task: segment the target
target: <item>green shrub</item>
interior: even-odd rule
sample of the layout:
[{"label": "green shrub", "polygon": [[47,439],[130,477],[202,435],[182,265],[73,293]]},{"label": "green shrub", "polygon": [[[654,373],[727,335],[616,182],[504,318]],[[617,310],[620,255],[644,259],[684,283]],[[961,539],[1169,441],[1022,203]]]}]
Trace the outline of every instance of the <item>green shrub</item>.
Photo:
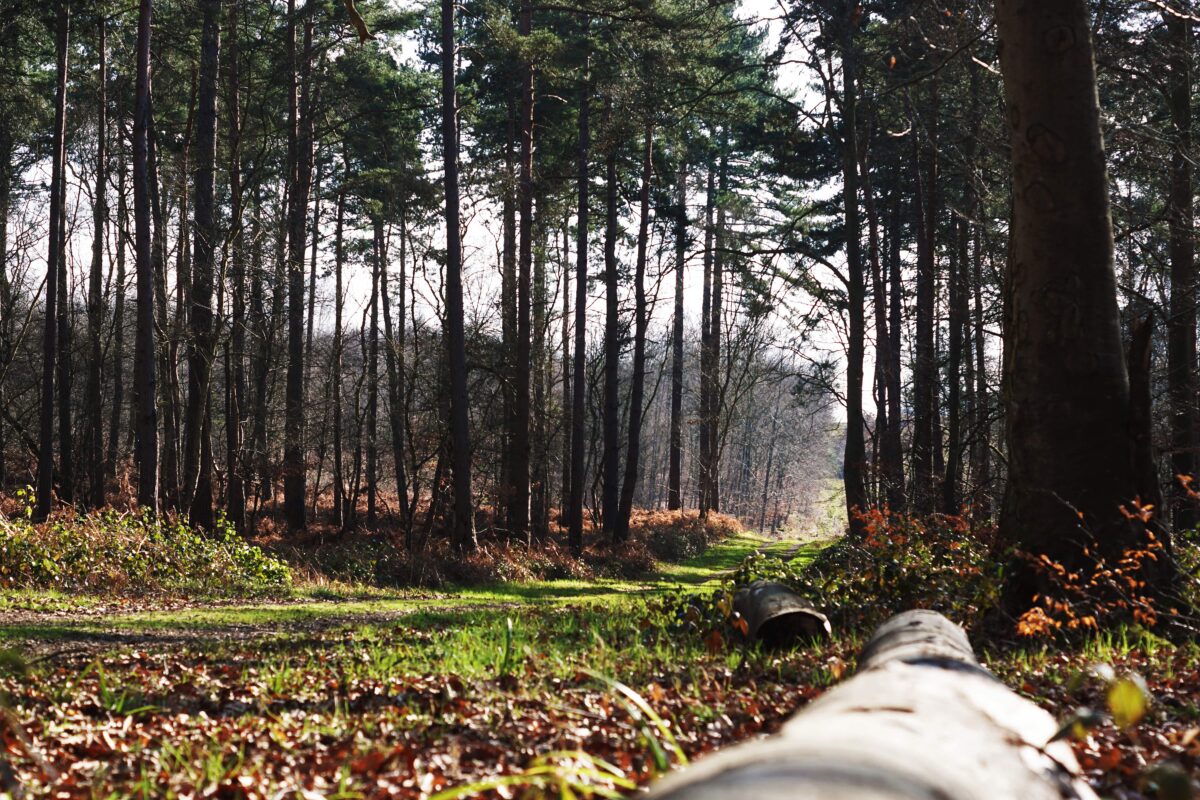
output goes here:
[{"label": "green shrub", "polygon": [[212,533],[197,531],[181,521],[106,510],[86,515],[57,517],[44,524],[34,524],[26,517],[0,518],[0,586],[7,588],[63,590],[101,595],[178,594],[212,596],[234,596],[272,594],[287,590],[292,583],[288,565],[238,536],[222,518]]}]

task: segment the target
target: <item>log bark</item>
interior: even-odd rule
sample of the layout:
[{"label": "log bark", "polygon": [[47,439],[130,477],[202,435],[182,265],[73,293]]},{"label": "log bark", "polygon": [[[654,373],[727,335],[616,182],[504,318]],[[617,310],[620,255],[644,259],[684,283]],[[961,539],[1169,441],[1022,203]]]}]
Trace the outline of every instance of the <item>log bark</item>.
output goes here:
[{"label": "log bark", "polygon": [[761,642],[768,647],[783,647],[818,638],[828,638],[831,634],[830,622],[825,615],[808,606],[801,597],[782,584],[765,581],[756,581],[736,593],[733,607],[746,619],[748,638]]},{"label": "log bark", "polygon": [[935,612],[916,609],[896,616],[881,625],[862,652],[855,677],[821,697],[783,727],[778,735],[727,750],[663,781],[650,795],[659,799],[804,797],[828,800],[922,800],[1018,797],[1028,800],[1093,799],[1097,797],[1082,779],[1071,749],[1065,741],[1049,742],[1059,727],[1051,715],[1007,688],[978,663],[963,630]]}]

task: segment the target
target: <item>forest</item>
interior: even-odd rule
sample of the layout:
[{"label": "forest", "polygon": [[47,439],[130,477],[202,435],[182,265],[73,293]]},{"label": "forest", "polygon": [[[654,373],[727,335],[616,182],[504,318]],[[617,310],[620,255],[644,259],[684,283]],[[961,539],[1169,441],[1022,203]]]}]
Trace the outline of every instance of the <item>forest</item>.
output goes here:
[{"label": "forest", "polygon": [[[1200,797],[1200,400],[1194,102],[1200,11],[1187,0],[157,0],[0,0],[0,737],[0,797],[621,797]],[[957,747],[975,759],[971,778],[959,773]]]}]

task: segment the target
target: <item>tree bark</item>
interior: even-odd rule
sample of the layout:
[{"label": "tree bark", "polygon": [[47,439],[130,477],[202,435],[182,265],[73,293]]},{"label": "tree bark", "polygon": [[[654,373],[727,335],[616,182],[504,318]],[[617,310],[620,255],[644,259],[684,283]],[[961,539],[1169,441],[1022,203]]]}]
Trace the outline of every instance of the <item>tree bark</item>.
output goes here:
[{"label": "tree bark", "polygon": [[675,265],[675,283],[674,314],[672,326],[672,351],[670,417],[670,441],[668,487],[668,509],[673,510],[681,509],[683,504],[682,485],[682,462],[683,458],[682,421],[684,338],[684,294],[688,219],[687,214],[687,166],[685,149],[681,148],[676,190]]},{"label": "tree bark", "polygon": [[106,481],[115,476],[120,445],[120,422],[125,402],[125,316],[127,272],[126,249],[128,230],[126,159],[124,143],[127,139],[123,116],[119,110],[118,139],[120,153],[117,160],[117,219],[115,229],[116,277],[114,281],[115,291],[113,319],[113,392],[110,413],[108,440],[104,460],[103,474]]},{"label": "tree bark", "polygon": [[[604,388],[602,425],[603,431],[602,527],[605,538],[617,543],[619,510],[619,367],[620,363],[618,273],[616,242],[618,234],[618,218],[617,153],[615,144],[610,144],[606,157],[606,221],[604,250],[605,266],[604,277],[606,300],[606,312],[604,332]],[[611,119],[611,100],[605,116]]]},{"label": "tree bark", "polygon": [[[585,472],[586,376],[586,322],[588,269],[590,180],[589,170],[590,150],[590,84],[589,79],[590,51],[585,57],[580,85],[576,180],[578,197],[575,290],[573,384],[573,411],[571,433],[571,467],[570,514],[568,535],[569,547],[574,555],[581,556],[583,545],[582,528]],[[583,24],[583,34],[586,45],[590,25],[585,17]]]},{"label": "tree bark", "polygon": [[635,491],[638,484],[644,399],[646,361],[647,303],[645,291],[645,277],[649,232],[650,200],[650,184],[652,176],[653,126],[647,122],[644,134],[643,157],[640,196],[640,219],[635,264],[634,287],[635,296],[634,347],[630,389],[628,437],[628,448],[615,533],[616,539],[622,541],[628,538]]},{"label": "tree bark", "polygon": [[140,0],[138,22],[135,108],[133,130],[133,179],[135,234],[135,260],[137,312],[135,342],[135,400],[138,410],[136,421],[136,459],[138,467],[138,505],[152,514],[157,514],[159,498],[158,445],[155,326],[155,276],[153,267],[151,226],[152,216],[149,166],[150,86],[150,50],[152,26],[152,0]]},{"label": "tree bark", "polygon": [[[1013,198],[1012,244],[1006,277],[1004,380],[1009,477],[1000,522],[1002,540],[1062,563],[1068,570],[1091,562],[1083,550],[1094,543],[1099,554],[1118,555],[1131,540],[1132,530],[1119,508],[1137,494],[1128,375],[1121,343],[1108,189],[1088,9],[1084,0],[997,0],[996,13],[1012,152]],[[1040,588],[1040,576],[1022,559],[1009,574],[1006,602],[1011,609],[1020,609]]]},{"label": "tree bark", "polygon": [[105,472],[103,397],[102,391],[104,352],[102,332],[104,315],[103,277],[105,254],[105,229],[108,215],[107,194],[107,64],[106,19],[101,14],[98,20],[97,42],[98,60],[96,177],[93,207],[93,238],[87,302],[87,316],[90,351],[85,397],[85,410],[87,421],[85,440],[86,453],[85,464],[88,471],[87,504],[94,508],[103,507],[105,500]]},{"label": "tree bark", "polygon": [[[510,445],[511,465],[508,512],[508,525],[511,536],[528,541],[530,536],[530,418],[531,288],[533,220],[533,140],[534,98],[533,66],[530,61],[522,65],[521,101],[519,112],[520,154],[518,196],[519,216],[516,338],[514,373],[514,427]],[[521,5],[518,22],[518,35],[527,38],[532,34],[532,4],[526,0]]]},{"label": "tree bark", "polygon": [[284,513],[290,530],[303,530],[306,525],[306,487],[307,475],[304,436],[305,411],[304,404],[304,339],[306,227],[313,158],[312,121],[309,105],[311,89],[309,80],[313,45],[312,0],[306,3],[303,13],[305,20],[303,52],[298,61],[296,50],[296,17],[295,0],[288,0],[288,44],[291,67],[289,83],[288,155],[289,207],[287,274],[288,295],[287,299],[288,351],[285,396],[285,440],[283,464],[284,492]]},{"label": "tree bark", "polygon": [[216,243],[217,237],[214,176],[216,155],[217,85],[219,70],[220,31],[219,22],[220,0],[203,0],[198,100],[195,135],[193,256],[189,320],[191,332],[188,356],[188,398],[185,418],[184,467],[184,502],[188,504],[190,521],[199,528],[211,529],[215,523],[212,490],[212,476],[202,452],[210,446],[209,411],[214,344],[213,325],[213,299]]},{"label": "tree bark", "polygon": [[962,419],[961,408],[964,325],[966,313],[965,271],[968,257],[968,230],[965,221],[958,221],[950,228],[953,251],[949,260],[950,267],[949,282],[948,357],[945,379],[948,387],[947,404],[947,447],[946,466],[942,486],[942,510],[947,516],[962,512],[960,489],[962,474]]},{"label": "tree bark", "polygon": [[65,181],[67,74],[68,69],[70,5],[69,0],[59,0],[56,15],[56,77],[55,114],[52,141],[52,176],[51,180],[47,267],[45,292],[39,450],[36,495],[35,520],[45,520],[51,512],[54,493],[54,418],[55,362],[59,352],[57,312],[60,305],[59,292],[67,289],[59,285],[60,265],[64,260],[62,231],[65,227],[65,219],[62,186]]},{"label": "tree bark", "polygon": [[707,172],[702,290],[700,346],[698,462],[698,503],[700,516],[705,517],[711,508],[710,477],[712,466],[710,462],[710,439],[715,435],[711,428],[710,398],[712,365],[711,338],[711,307],[713,260],[714,211],[716,198],[716,172],[710,159]]},{"label": "tree bark", "polygon": [[[1193,187],[1191,181],[1191,162],[1192,22],[1174,13],[1164,11],[1167,34],[1168,101],[1171,124],[1172,149],[1169,176],[1168,204],[1170,279],[1167,374],[1171,421],[1171,471],[1173,476],[1194,476],[1196,467],[1195,379],[1197,304],[1194,233]],[[1175,531],[1193,529],[1198,521],[1196,500],[1185,491],[1183,485],[1176,479],[1171,482],[1171,513]]]},{"label": "tree bark", "polygon": [[372,278],[369,308],[370,322],[367,352],[366,375],[367,400],[366,407],[366,459],[367,527],[374,527],[378,520],[378,417],[379,373],[379,311],[382,275],[384,260],[383,223],[381,217],[375,216],[372,220],[373,239],[372,252]]},{"label": "tree bark", "polygon": [[[916,325],[913,371],[912,497],[914,510],[921,515],[933,512],[934,493],[933,478],[935,466],[934,448],[941,445],[935,438],[935,398],[937,369],[935,358],[935,296],[936,292],[937,166],[935,133],[931,130],[924,148],[919,141],[920,137],[914,136],[914,150],[915,200],[913,208],[917,229]],[[937,115],[937,93],[935,87],[931,91],[931,114]]]},{"label": "tree bark", "polygon": [[854,39],[855,18],[861,11],[855,3],[847,3],[843,21],[842,48],[843,94],[842,102],[843,198],[846,234],[848,322],[847,381],[847,425],[843,464],[843,474],[847,511],[851,532],[860,529],[858,512],[867,508],[865,476],[866,466],[862,396],[863,391],[865,344],[865,283],[861,256],[858,188],[857,99],[856,79],[857,61]]},{"label": "tree bark", "polygon": [[343,151],[343,179],[337,198],[334,251],[335,276],[334,324],[331,363],[331,397],[333,420],[333,487],[334,521],[338,530],[344,530],[347,522],[343,457],[343,417],[341,396],[343,363],[343,322],[344,290],[343,273],[345,256],[344,249],[344,223],[346,199],[346,182],[349,172],[348,160]]},{"label": "tree bark", "polygon": [[246,522],[246,461],[243,443],[243,406],[246,401],[246,284],[243,188],[241,170],[240,46],[239,39],[240,0],[229,0],[228,73],[227,113],[228,121],[229,176],[232,230],[230,237],[231,320],[229,337],[226,346],[226,447],[227,457],[226,515],[235,530],[243,534],[248,533]]},{"label": "tree bark", "polygon": [[453,0],[442,0],[441,9],[441,109],[447,253],[445,290],[446,300],[446,335],[450,381],[450,433],[454,479],[454,523],[452,529],[452,543],[460,551],[472,550],[477,546],[471,485],[471,451],[470,446],[468,381],[465,342],[465,322],[461,270],[461,243],[458,170],[458,129],[455,84],[455,28]]}]

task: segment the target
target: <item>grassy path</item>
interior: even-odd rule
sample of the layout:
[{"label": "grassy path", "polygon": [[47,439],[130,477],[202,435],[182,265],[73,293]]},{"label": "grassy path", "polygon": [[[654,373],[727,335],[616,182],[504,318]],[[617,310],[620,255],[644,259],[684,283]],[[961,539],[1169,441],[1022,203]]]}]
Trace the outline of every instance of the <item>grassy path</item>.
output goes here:
[{"label": "grassy path", "polygon": [[439,614],[471,629],[511,615],[524,616],[555,608],[570,607],[597,611],[652,597],[679,586],[714,586],[753,552],[783,557],[810,556],[819,550],[820,544],[762,538],[752,534],[742,534],[710,547],[705,553],[680,563],[660,565],[655,573],[641,580],[555,580],[456,588],[443,592],[349,588],[303,588],[284,600],[190,604],[168,603],[129,610],[95,601],[75,608],[70,599],[48,595],[5,595],[0,612],[0,641],[43,659],[65,653],[92,654],[125,647],[145,649],[228,645],[263,639],[313,637],[338,629],[418,624]]}]

